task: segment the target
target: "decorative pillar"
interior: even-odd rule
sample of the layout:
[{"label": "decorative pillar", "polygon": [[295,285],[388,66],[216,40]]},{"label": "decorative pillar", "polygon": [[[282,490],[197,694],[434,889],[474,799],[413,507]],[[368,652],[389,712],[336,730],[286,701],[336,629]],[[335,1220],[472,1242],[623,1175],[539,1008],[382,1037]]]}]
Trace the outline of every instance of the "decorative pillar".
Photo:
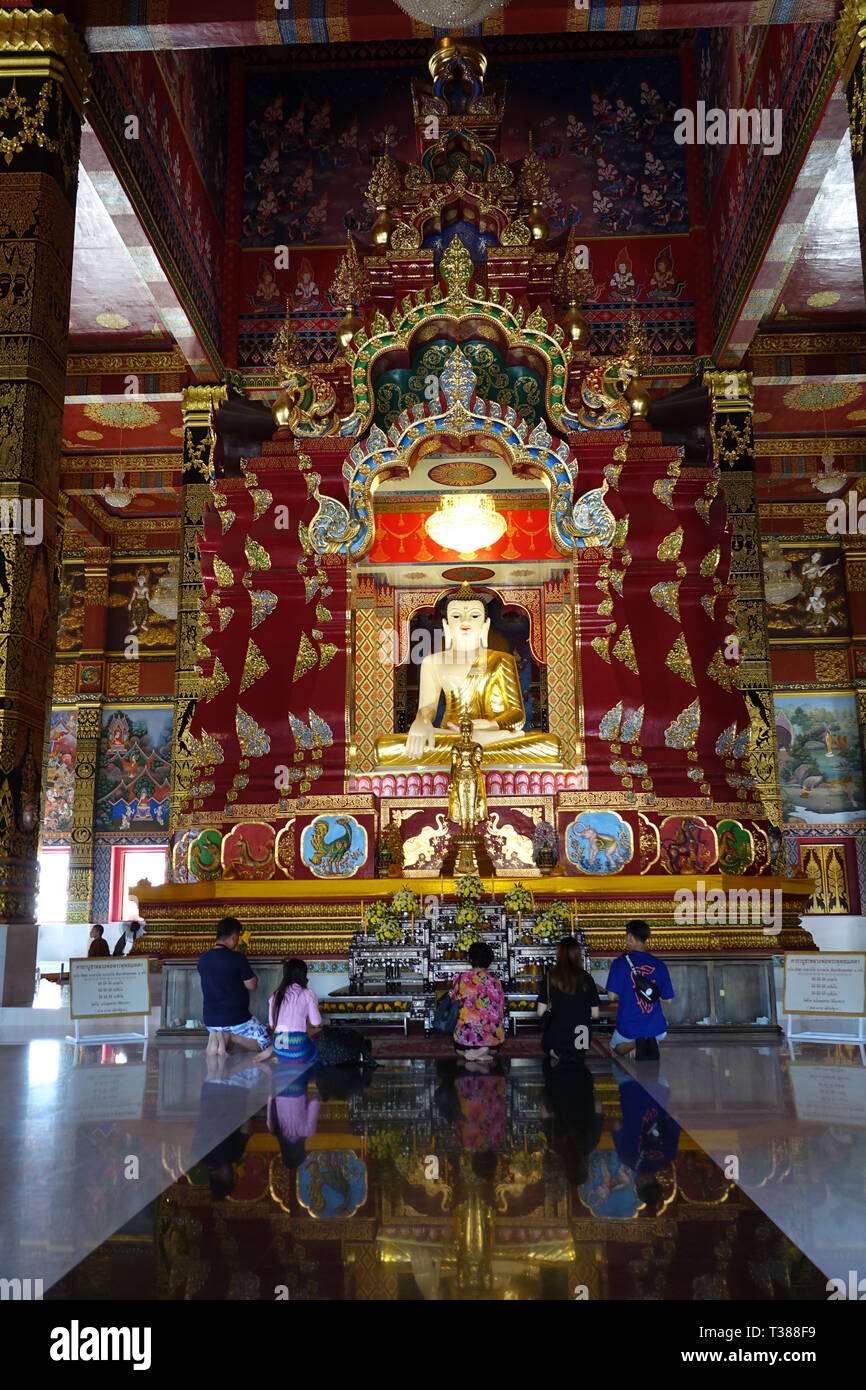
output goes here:
[{"label": "decorative pillar", "polygon": [[544,586],[544,638],[547,680],[548,731],[560,738],[562,749],[562,762],[567,769],[573,769],[584,761],[583,728],[578,729],[578,718],[583,721],[583,704],[577,669],[579,657],[575,644],[576,604],[572,603],[572,582],[576,577],[563,569]]},{"label": "decorative pillar", "polygon": [[736,589],[737,632],[739,640],[739,662],[738,683],[749,709],[752,729],[751,763],[755,784],[771,824],[781,828],[781,798],[778,770],[766,606],[758,513],[756,504],[752,374],[744,371],[707,371],[702,382],[709,389],[712,407],[711,430],[715,459],[726,501],[732,534],[729,583]]},{"label": "decorative pillar", "polygon": [[350,765],[354,771],[369,772],[375,768],[375,739],[394,725],[394,674],[398,658],[398,620],[395,610],[395,595],[390,586],[377,585],[372,577],[356,575],[352,598],[355,662],[353,687]]},{"label": "decorative pillar", "polygon": [[862,265],[866,279],[866,159],[863,154],[866,141],[866,66],[863,61],[866,50],[866,0],[845,0],[837,22],[835,34],[835,56],[846,97],[855,183]]},{"label": "decorative pillar", "polygon": [[102,717],[102,701],[88,701],[77,706],[77,743],[74,770],[73,809],[67,894],[67,923],[91,921],[93,887],[94,816],[95,782]]},{"label": "decorative pillar", "polygon": [[37,881],[38,817],[46,709],[50,691],[56,607],[54,581],[59,474],[81,118],[88,74],[87,54],[65,18],[45,11],[6,10],[0,12],[0,269],[5,287],[0,294],[0,766],[0,963],[3,1005],[29,1004],[32,998],[37,938],[34,910]]},{"label": "decorative pillar", "polygon": [[198,543],[202,530],[204,514],[212,496],[214,435],[212,414],[227,397],[226,387],[194,386],[183,389],[184,450],[183,456],[181,561],[179,585],[169,830],[174,836],[196,771],[195,755],[187,740],[199,689],[199,677],[196,671],[199,640],[199,615],[203,593]]}]

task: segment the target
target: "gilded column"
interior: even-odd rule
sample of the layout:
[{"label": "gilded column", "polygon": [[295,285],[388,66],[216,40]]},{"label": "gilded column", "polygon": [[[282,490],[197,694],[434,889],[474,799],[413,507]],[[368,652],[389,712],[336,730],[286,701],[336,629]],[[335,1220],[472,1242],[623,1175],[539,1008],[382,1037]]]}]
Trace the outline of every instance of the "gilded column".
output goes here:
[{"label": "gilded column", "polygon": [[353,770],[367,772],[375,767],[375,746],[377,737],[394,726],[394,673],[398,658],[398,636],[393,590],[388,586],[377,586],[372,577],[356,576],[352,602],[354,621],[354,643],[355,661],[353,679],[351,766]]},{"label": "gilded column", "polygon": [[36,949],[34,904],[37,876],[38,812],[46,709],[51,680],[55,614],[54,580],[60,455],[81,119],[88,75],[87,54],[65,18],[45,11],[0,10],[0,923],[4,1005],[31,1002]]},{"label": "gilded column", "polygon": [[560,737],[562,748],[562,761],[566,768],[573,768],[583,761],[583,729],[578,730],[578,717],[582,726],[583,702],[579,696],[576,665],[575,634],[576,607],[572,607],[571,583],[563,572],[544,585],[544,614],[549,732]]},{"label": "gilded column", "polygon": [[702,382],[709,388],[712,406],[711,427],[715,459],[718,465],[732,532],[730,582],[736,591],[737,631],[739,642],[739,684],[750,712],[752,732],[751,764],[756,786],[772,825],[781,826],[781,803],[773,711],[772,682],[758,512],[756,502],[754,440],[752,420],[753,396],[751,373],[743,371],[707,371]]},{"label": "gilded column", "polygon": [[79,703],[77,714],[77,744],[74,771],[74,793],[68,881],[67,922],[87,922],[91,920],[93,889],[94,811],[96,773],[101,725],[101,702]]},{"label": "gilded column", "polygon": [[181,563],[179,588],[170,805],[170,833],[174,835],[195,771],[195,758],[187,740],[198,693],[199,679],[196,672],[199,636],[199,613],[203,593],[198,543],[207,506],[212,495],[214,434],[213,413],[226,398],[226,387],[190,386],[183,390],[184,452],[183,459]]},{"label": "gilded column", "polygon": [[866,66],[863,61],[866,50],[866,0],[845,0],[838,19],[835,34],[835,55],[846,96],[854,173],[862,265],[866,277],[866,160],[864,156],[864,142],[866,138]]}]

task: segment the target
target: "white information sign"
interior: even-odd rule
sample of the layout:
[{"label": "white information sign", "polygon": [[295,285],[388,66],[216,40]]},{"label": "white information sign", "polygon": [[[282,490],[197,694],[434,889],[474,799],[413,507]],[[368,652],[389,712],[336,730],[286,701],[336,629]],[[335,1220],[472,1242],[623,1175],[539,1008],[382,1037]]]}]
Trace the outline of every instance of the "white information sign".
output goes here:
[{"label": "white information sign", "polygon": [[144,957],[119,957],[115,958],[73,958],[69,964],[70,984],[70,1019],[77,1019],[150,1015],[151,1010],[149,986],[149,960]]},{"label": "white information sign", "polygon": [[862,1017],[866,1012],[866,953],[856,952],[796,953],[791,951],[784,956],[783,1013],[801,1015],[848,1017]]}]

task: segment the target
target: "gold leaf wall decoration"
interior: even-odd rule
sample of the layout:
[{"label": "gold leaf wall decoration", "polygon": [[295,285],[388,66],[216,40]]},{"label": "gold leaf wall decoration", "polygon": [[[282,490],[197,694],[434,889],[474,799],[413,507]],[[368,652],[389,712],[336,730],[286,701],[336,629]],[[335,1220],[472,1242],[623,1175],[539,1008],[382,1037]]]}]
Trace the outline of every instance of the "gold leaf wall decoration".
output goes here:
[{"label": "gold leaf wall decoration", "polygon": [[634,648],[629,626],[625,626],[613,648],[613,655],[635,674],[639,674]]},{"label": "gold leaf wall decoration", "polygon": [[668,668],[692,686],[696,685],[690,657],[684,635],[681,631],[664,662]]}]

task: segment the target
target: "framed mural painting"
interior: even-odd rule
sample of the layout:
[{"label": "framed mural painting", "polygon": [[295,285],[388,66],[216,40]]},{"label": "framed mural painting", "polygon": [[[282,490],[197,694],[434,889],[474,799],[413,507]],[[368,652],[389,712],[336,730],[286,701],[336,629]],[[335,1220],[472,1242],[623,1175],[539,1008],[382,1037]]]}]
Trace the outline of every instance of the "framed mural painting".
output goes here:
[{"label": "framed mural painting", "polygon": [[169,813],[173,712],[172,706],[143,705],[103,710],[96,785],[94,826],[97,831],[152,831],[167,827]]},{"label": "framed mural painting", "polygon": [[866,813],[860,732],[857,717],[856,697],[852,693],[810,691],[774,692],[775,721],[783,815],[786,823],[820,825],[865,821]]}]

